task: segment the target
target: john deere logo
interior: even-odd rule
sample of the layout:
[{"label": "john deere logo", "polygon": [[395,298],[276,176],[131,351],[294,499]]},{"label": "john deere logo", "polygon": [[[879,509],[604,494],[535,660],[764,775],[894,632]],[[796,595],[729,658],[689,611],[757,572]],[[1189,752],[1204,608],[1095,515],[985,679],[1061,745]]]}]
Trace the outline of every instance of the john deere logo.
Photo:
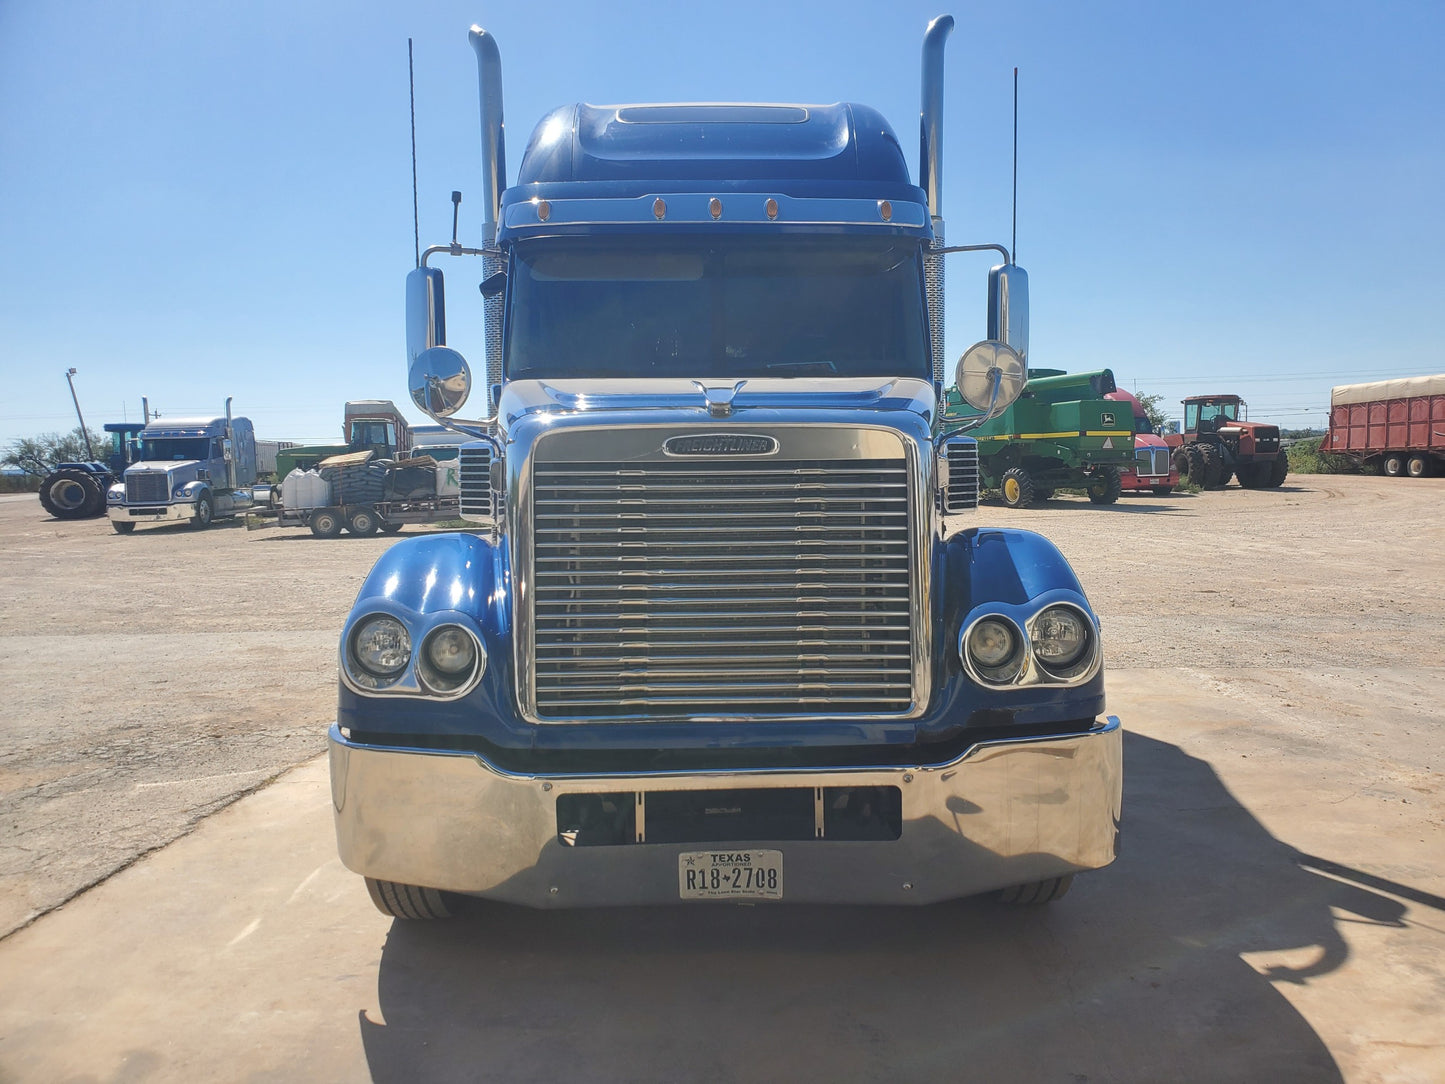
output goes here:
[{"label": "john deere logo", "polygon": [[779,445],[774,437],[762,435],[724,434],[704,434],[672,437],[666,440],[663,447],[665,454],[673,456],[759,456],[777,453]]},{"label": "john deere logo", "polygon": [[1101,412],[1101,426],[1106,427],[1113,427],[1116,423],[1116,417],[1114,413],[1108,412]]}]

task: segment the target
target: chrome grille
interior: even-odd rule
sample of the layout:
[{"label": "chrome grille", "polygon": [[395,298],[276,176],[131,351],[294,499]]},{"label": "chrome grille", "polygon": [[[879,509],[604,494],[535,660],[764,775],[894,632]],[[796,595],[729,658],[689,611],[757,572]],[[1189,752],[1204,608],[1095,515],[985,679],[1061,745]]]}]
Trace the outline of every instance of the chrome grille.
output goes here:
[{"label": "chrome grille", "polygon": [[488,519],[494,517],[494,498],[491,486],[490,470],[493,456],[491,447],[484,444],[465,445],[459,449],[460,514],[465,517],[472,516]]},{"label": "chrome grille", "polygon": [[1169,448],[1150,447],[1136,448],[1136,475],[1143,477],[1167,476],[1170,472],[1170,452]]},{"label": "chrome grille", "polygon": [[945,444],[944,453],[947,464],[947,483],[943,491],[943,512],[948,513],[968,511],[977,508],[979,497],[978,453],[976,442],[971,438],[951,440]]},{"label": "chrome grille", "polygon": [[534,707],[539,719],[644,717],[665,719],[704,715],[790,716],[905,713],[913,703],[909,481],[904,458],[782,462],[771,459],[625,464],[537,462],[532,478],[533,572],[531,591]]},{"label": "chrome grille", "polygon": [[156,472],[130,473],[126,474],[126,499],[128,504],[147,503],[167,503],[169,496],[168,473],[161,471]]}]

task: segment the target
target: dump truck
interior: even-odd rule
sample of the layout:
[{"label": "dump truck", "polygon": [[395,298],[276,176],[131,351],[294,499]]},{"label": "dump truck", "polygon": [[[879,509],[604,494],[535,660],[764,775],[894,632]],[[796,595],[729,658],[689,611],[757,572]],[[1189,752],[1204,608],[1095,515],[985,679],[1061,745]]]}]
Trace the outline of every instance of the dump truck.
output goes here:
[{"label": "dump truck", "polygon": [[[1134,464],[1133,415],[1105,397],[1116,390],[1114,375],[1109,369],[1073,374],[1053,369],[1029,369],[1027,385],[1020,397],[997,417],[971,431],[979,445],[979,467],[984,487],[998,490],[1006,506],[1019,507],[1051,498],[1058,488],[1083,488],[1093,504],[1112,504],[1122,492],[1121,471]],[[942,421],[946,432],[974,415],[955,388],[948,393],[948,408]]]},{"label": "dump truck", "polygon": [[1332,388],[1330,426],[1320,445],[1320,451],[1345,455],[1362,464],[1377,465],[1386,476],[1420,478],[1445,471],[1445,373],[1340,386]]},{"label": "dump truck", "polygon": [[[942,16],[925,33],[919,185],[886,118],[861,103],[567,105],[542,118],[509,185],[503,155],[500,53],[493,35],[473,27],[482,96],[484,221],[478,241],[429,247],[407,278],[408,385],[419,408],[460,430],[461,510],[471,530],[403,538],[386,549],[365,579],[340,632],[338,713],[328,738],[338,852],[383,913],[405,919],[444,918],[462,895],[546,908],[634,904],[926,903],[987,892],[1008,903],[1044,903],[1115,858],[1122,798],[1121,727],[1105,710],[1098,618],[1064,555],[1038,533],[977,525],[979,443],[961,426],[945,434],[938,421],[950,381],[984,420],[1020,394],[1027,359],[1027,278],[1003,245],[989,276],[988,332],[947,375],[942,351],[943,257],[980,246],[945,246],[941,207],[943,46],[954,20]],[[481,257],[486,385],[501,391],[485,425],[451,423],[472,392],[471,368],[446,337],[442,257]]]}]

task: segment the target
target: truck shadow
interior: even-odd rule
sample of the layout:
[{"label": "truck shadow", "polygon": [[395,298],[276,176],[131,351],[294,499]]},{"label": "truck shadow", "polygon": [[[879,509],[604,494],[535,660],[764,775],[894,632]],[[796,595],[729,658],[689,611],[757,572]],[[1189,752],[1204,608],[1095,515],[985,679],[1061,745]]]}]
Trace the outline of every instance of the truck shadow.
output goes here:
[{"label": "truck shadow", "polygon": [[[1278,983],[1306,983],[1341,966],[1349,954],[1331,909],[1347,913],[1346,921],[1401,927],[1405,907],[1376,889],[1399,889],[1276,841],[1230,794],[1207,763],[1150,738],[1127,734],[1124,852],[1110,869],[1079,878],[1068,898],[1045,909],[1008,909],[980,899],[917,908],[720,906],[545,912],[478,902],[452,923],[393,922],[379,965],[380,1021],[361,1014],[358,1025],[374,1080],[1030,1080],[1274,1079],[1336,1081],[1342,1076],[1317,1033],[1275,988]],[[1282,954],[1256,969],[1240,958],[1244,953]],[[1445,908],[1431,896],[1415,902]]]}]

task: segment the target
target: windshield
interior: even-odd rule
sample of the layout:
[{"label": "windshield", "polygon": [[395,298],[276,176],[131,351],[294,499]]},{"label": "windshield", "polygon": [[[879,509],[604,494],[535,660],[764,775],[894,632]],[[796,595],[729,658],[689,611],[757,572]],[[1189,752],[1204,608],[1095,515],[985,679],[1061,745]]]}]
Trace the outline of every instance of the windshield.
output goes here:
[{"label": "windshield", "polygon": [[519,246],[513,263],[506,362],[509,379],[583,377],[912,377],[932,379],[919,245],[894,238],[680,238],[639,240],[634,237]]},{"label": "windshield", "polygon": [[212,457],[211,438],[204,437],[192,438],[160,438],[143,440],[142,458],[147,461],[166,460],[172,461],[195,460],[204,460]]},{"label": "windshield", "polygon": [[1235,401],[1216,404],[1206,404],[1190,403],[1186,404],[1185,431],[1196,431],[1202,423],[1209,423],[1206,427],[1217,425],[1215,419],[1237,420],[1238,405]]},{"label": "windshield", "polygon": [[1135,426],[1134,431],[1137,434],[1153,434],[1154,428],[1147,415],[1139,414],[1134,417]]}]

